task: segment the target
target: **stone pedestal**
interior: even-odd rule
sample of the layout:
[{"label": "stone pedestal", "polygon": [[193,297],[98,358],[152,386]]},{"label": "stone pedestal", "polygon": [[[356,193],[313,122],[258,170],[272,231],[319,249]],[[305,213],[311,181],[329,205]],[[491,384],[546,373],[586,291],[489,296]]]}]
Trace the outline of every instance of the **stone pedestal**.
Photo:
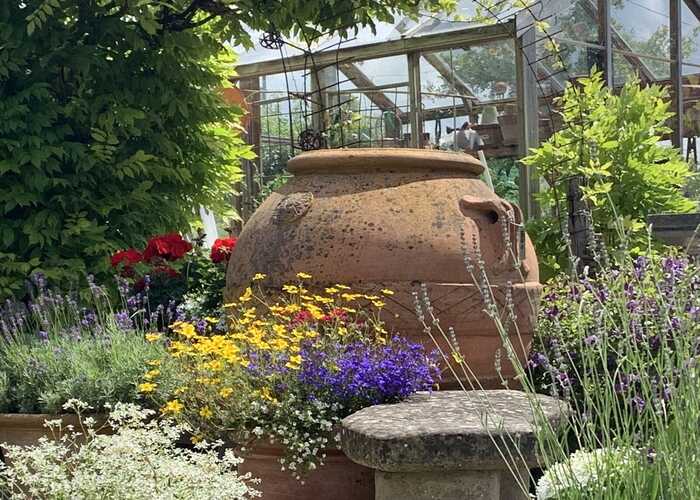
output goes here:
[{"label": "stone pedestal", "polygon": [[[537,466],[537,444],[534,432],[535,413],[527,396],[519,391],[495,390],[491,391],[447,391],[416,394],[403,403],[366,408],[344,419],[342,425],[342,449],[351,460],[375,470],[375,500],[514,500],[527,499],[528,469]],[[547,418],[555,427],[565,416],[565,406],[554,398],[538,395],[537,404],[542,412],[539,418]]]}]

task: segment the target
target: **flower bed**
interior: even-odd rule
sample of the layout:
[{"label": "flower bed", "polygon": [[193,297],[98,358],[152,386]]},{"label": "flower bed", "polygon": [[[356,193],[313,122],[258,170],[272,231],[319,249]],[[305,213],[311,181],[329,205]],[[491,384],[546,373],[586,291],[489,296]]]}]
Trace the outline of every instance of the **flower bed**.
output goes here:
[{"label": "flower bed", "polygon": [[[419,390],[431,389],[439,378],[435,354],[427,353],[421,346],[387,334],[377,315],[384,304],[380,296],[355,293],[346,286],[336,285],[314,294],[303,283],[310,276],[300,273],[298,283],[285,285],[278,301],[271,303],[256,286],[249,287],[236,304],[228,304],[230,325],[226,333],[212,332],[212,324],[176,323],[173,327],[175,338],[168,343],[168,354],[162,363],[175,373],[176,387],[170,389],[161,387],[157,369],[147,371],[141,390],[160,404],[162,413],[185,421],[196,431],[194,440],[224,436],[244,447],[262,439],[277,443],[284,452],[277,457],[283,470],[300,480],[309,472],[326,463],[323,450],[337,447],[337,435],[332,431],[342,418],[365,406],[398,401]],[[264,275],[257,275],[257,282],[265,279]]]}]

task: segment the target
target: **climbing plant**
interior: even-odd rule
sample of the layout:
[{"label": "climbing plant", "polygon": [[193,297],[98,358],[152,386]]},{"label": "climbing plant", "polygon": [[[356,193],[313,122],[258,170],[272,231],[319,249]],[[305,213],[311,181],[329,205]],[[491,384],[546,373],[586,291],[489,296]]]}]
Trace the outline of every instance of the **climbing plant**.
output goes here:
[{"label": "climbing plant", "polygon": [[422,7],[433,10],[453,8],[454,0],[431,0],[420,4],[409,0],[357,0],[352,7],[330,0],[237,2],[226,0],[27,0],[20,2],[0,2],[0,234],[0,296],[22,293],[23,280],[29,273],[40,270],[52,281],[75,284],[80,275],[107,271],[107,256],[115,249],[141,245],[149,234],[188,229],[198,204],[222,210],[229,206],[228,193],[240,174],[239,161],[253,155],[237,133],[241,110],[222,101],[220,91],[231,75],[234,57],[227,48],[230,43],[251,47],[250,29],[296,35],[310,40],[326,31],[346,32],[358,26],[392,19],[396,11],[415,16]]}]

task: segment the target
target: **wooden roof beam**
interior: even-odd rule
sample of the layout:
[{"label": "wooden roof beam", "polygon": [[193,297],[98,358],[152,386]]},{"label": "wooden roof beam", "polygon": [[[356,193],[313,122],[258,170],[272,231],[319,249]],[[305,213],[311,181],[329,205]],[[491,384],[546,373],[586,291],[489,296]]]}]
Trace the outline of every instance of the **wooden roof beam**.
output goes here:
[{"label": "wooden roof beam", "polygon": [[340,71],[358,87],[364,89],[362,93],[381,110],[395,112],[399,118],[403,119],[406,113],[399,109],[396,104],[381,91],[366,90],[375,87],[374,83],[355,63],[344,63],[339,65]]},{"label": "wooden roof beam", "polygon": [[477,98],[468,86],[453,70],[439,53],[427,53],[422,53],[422,57],[432,66],[436,69],[441,76],[459,93],[471,98],[471,99],[462,98],[462,102],[470,113],[472,109],[472,99]]},{"label": "wooden roof beam", "polygon": [[491,25],[484,25],[446,32],[379,42],[333,50],[315,52],[312,56],[302,54],[286,58],[239,65],[235,69],[236,74],[230,78],[234,81],[244,77],[251,77],[295,71],[308,71],[314,67],[319,68],[332,65],[407,54],[416,51],[436,51],[462,47],[503,39],[512,39],[514,35],[514,21],[505,22]]}]

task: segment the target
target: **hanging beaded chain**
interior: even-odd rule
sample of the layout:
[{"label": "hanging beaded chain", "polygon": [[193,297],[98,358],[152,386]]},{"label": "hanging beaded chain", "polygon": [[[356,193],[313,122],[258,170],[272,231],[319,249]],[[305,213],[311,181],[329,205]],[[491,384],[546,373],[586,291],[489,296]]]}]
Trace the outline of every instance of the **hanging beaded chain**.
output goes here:
[{"label": "hanging beaded chain", "polygon": [[271,30],[261,35],[260,40],[260,44],[263,48],[268,49],[275,50],[279,50],[285,43],[278,32],[274,30]]}]

